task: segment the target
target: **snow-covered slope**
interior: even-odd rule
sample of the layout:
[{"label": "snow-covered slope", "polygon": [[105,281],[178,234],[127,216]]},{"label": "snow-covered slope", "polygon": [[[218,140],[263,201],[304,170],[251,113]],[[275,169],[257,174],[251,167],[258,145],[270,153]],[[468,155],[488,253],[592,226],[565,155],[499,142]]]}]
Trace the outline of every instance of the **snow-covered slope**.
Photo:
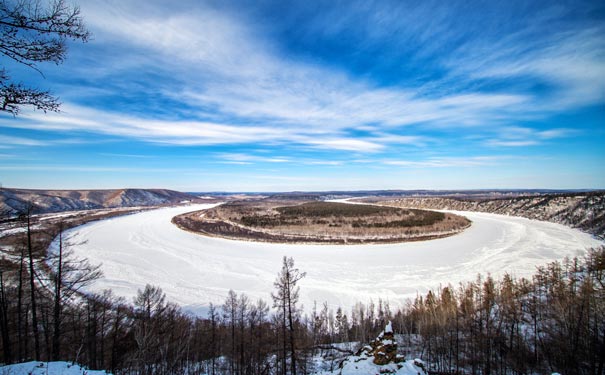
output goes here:
[{"label": "snow-covered slope", "polygon": [[392,306],[403,304],[404,299],[443,285],[474,279],[478,273],[490,273],[496,276],[509,272],[516,276],[527,276],[534,273],[535,267],[556,259],[583,254],[586,249],[605,244],[585,233],[557,224],[485,213],[459,212],[473,221],[473,225],[459,235],[432,241],[377,245],[327,245],[275,244],[238,241],[207,237],[180,230],[170,222],[176,214],[210,207],[214,205],[192,205],[150,211],[88,224],[70,231],[71,242],[80,244],[74,249],[79,256],[88,257],[92,263],[100,263],[105,276],[90,288],[97,291],[110,287],[116,294],[131,298],[148,283],[160,286],[171,300],[187,308],[199,311],[209,303],[222,303],[229,289],[245,293],[254,299],[261,298],[268,300],[284,255],[293,257],[298,268],[308,273],[301,283],[301,302],[309,309],[317,302],[327,301],[331,307],[341,306],[347,309],[358,302],[387,298]]},{"label": "snow-covered slope", "polygon": [[462,211],[475,211],[525,217],[531,219],[554,222],[574,227],[595,235],[605,238],[605,192],[591,192],[587,193],[552,194],[501,199],[468,200],[447,198],[423,197],[406,198],[385,202],[389,204],[395,204],[403,207],[437,209],[446,209]]},{"label": "snow-covered slope", "polygon": [[410,360],[406,360],[404,356],[398,352],[397,343],[394,336],[391,322],[388,322],[385,328],[376,339],[367,345],[363,346],[355,355],[351,355],[345,358],[339,365],[337,370],[320,372],[315,375],[356,375],[379,374],[410,375],[426,375],[424,363],[420,359]]},{"label": "snow-covered slope", "polygon": [[178,203],[191,200],[196,197],[185,193],[163,189],[128,189],[106,190],[35,190],[2,188],[0,192],[0,211],[19,212],[25,211],[29,203],[33,205],[33,213],[44,213],[74,210],[143,206],[148,206]]},{"label": "snow-covered slope", "polygon": [[423,363],[419,360],[407,360],[397,364],[379,365],[374,364],[370,357],[363,354],[356,356],[352,356],[343,362],[343,367],[331,372],[320,372],[315,375],[368,375],[381,374],[404,375],[422,375],[427,374],[422,367]]},{"label": "snow-covered slope", "polygon": [[104,371],[94,371],[83,368],[76,364],[72,364],[67,362],[45,362],[34,361],[30,362],[22,363],[12,365],[0,366],[0,375],[107,375],[108,373]]}]

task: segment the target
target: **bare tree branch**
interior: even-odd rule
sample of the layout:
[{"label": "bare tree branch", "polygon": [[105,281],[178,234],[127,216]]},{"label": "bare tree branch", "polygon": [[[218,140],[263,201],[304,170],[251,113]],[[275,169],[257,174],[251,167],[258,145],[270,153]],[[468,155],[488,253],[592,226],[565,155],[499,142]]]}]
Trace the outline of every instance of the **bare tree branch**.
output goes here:
[{"label": "bare tree branch", "polygon": [[37,110],[58,112],[60,104],[59,99],[51,95],[49,91],[43,91],[26,87],[21,84],[7,83],[0,79],[0,111],[11,113],[14,116],[18,115],[22,106],[27,105],[31,105]]},{"label": "bare tree branch", "polygon": [[[42,73],[37,64],[41,62],[52,62],[58,65],[65,60],[67,53],[67,39],[78,40],[86,42],[90,39],[90,33],[86,28],[80,15],[80,9],[75,6],[70,6],[63,0],[54,0],[49,5],[45,5],[39,0],[0,0],[0,57],[5,57]],[[48,91],[27,87],[20,83],[13,83],[4,68],[0,67],[0,112],[8,112],[14,116],[18,115],[22,106],[33,106],[35,110],[50,111],[59,111],[60,102]]]}]

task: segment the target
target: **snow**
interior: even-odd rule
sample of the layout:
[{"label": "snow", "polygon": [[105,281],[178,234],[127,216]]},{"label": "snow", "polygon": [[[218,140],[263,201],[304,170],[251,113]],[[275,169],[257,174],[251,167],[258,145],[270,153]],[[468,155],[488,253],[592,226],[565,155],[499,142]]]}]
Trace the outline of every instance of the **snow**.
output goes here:
[{"label": "snow", "polygon": [[111,288],[117,295],[131,298],[148,283],[161,287],[170,300],[193,312],[204,313],[208,303],[223,303],[229,289],[245,293],[253,299],[262,298],[269,301],[275,278],[281,268],[283,255],[294,257],[296,267],[308,274],[300,282],[302,303],[310,311],[314,301],[321,303],[327,301],[331,308],[349,308],[357,302],[388,300],[392,308],[403,305],[406,299],[440,286],[475,279],[478,273],[490,273],[496,277],[508,272],[517,277],[533,275],[536,266],[568,256],[582,255],[587,248],[601,246],[605,243],[577,230],[557,224],[494,214],[470,212],[455,212],[472,219],[472,226],[460,234],[451,237],[429,241],[394,244],[362,245],[331,245],[279,244],[230,240],[203,236],[181,230],[171,223],[172,217],[182,213],[214,207],[215,203],[159,209],[90,223],[69,231],[70,242],[80,244],[74,248],[76,254],[102,266],[104,277],[90,287],[93,292]]},{"label": "snow", "polygon": [[317,373],[316,375],[326,375],[330,374],[349,375],[364,375],[386,373],[400,375],[414,375],[425,374],[424,370],[419,366],[422,362],[418,360],[410,360],[402,362],[398,364],[393,363],[381,366],[375,365],[372,361],[372,357],[362,356],[352,356],[343,362],[342,369],[336,370],[333,372],[326,371]]},{"label": "snow", "polygon": [[24,363],[2,366],[0,366],[0,374],[5,375],[107,375],[106,371],[98,371],[88,370],[79,366],[79,365],[66,362],[45,362],[33,361]]},{"label": "snow", "polygon": [[393,331],[391,321],[389,321],[384,330],[385,333],[393,333]]},{"label": "snow", "polygon": [[0,232],[0,237],[21,233],[25,233],[27,230],[27,228],[23,227],[19,227],[15,228],[7,229],[2,229]]},{"label": "snow", "polygon": [[55,214],[41,215],[37,215],[37,217],[40,217],[40,221],[44,221],[52,219],[64,218],[78,215],[79,214],[83,212],[81,211],[73,211],[71,212],[66,212]]}]

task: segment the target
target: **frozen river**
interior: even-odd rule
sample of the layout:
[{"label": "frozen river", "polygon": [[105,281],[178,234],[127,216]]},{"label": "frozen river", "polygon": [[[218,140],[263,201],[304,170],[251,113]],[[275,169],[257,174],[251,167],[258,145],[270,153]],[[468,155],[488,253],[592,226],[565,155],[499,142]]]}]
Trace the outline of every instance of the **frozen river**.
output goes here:
[{"label": "frozen river", "polygon": [[316,300],[319,307],[325,300],[334,308],[339,305],[348,310],[356,302],[388,300],[392,307],[402,304],[406,298],[439,286],[474,279],[479,272],[499,276],[507,271],[517,277],[532,275],[536,267],[550,261],[583,254],[587,248],[600,246],[604,243],[580,231],[556,224],[486,213],[458,212],[473,221],[472,226],[459,235],[431,241],[373,245],[301,245],[248,242],[206,237],[181,230],[171,223],[171,218],[182,213],[211,207],[214,205],[194,205],[161,209],[95,222],[72,229],[68,234],[72,243],[84,243],[74,248],[76,254],[102,266],[104,276],[88,289],[95,291],[110,289],[116,294],[130,299],[148,283],[161,287],[169,299],[192,311],[203,312],[209,302],[222,304],[229,289],[245,293],[253,299],[262,298],[269,302],[273,284],[281,266],[283,256],[292,256],[297,267],[308,274],[300,283],[302,304],[309,310]]}]

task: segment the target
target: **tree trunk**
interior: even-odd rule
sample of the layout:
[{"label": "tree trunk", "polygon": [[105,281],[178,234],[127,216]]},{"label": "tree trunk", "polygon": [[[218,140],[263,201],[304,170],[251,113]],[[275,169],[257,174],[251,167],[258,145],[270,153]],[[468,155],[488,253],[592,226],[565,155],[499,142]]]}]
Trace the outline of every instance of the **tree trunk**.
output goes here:
[{"label": "tree trunk", "polygon": [[216,327],[216,317],[214,311],[213,305],[211,303],[210,307],[211,327],[211,349],[210,347],[211,353],[210,352],[211,358],[211,364],[212,366],[211,371],[211,375],[215,375],[216,363]]},{"label": "tree trunk", "polygon": [[24,347],[24,358],[30,359],[29,352],[29,337],[28,333],[29,325],[29,312],[30,306],[26,304],[25,308],[25,312],[24,331],[24,339],[23,343]]},{"label": "tree trunk", "polygon": [[604,368],[605,362],[605,327],[603,330],[603,342],[601,345],[600,355],[597,373],[599,375],[603,375]]},{"label": "tree trunk", "polygon": [[292,309],[291,293],[290,286],[290,282],[287,285],[287,294],[288,308],[289,338],[291,357],[291,371],[292,375],[296,375],[296,358],[294,338],[294,329]]},{"label": "tree trunk", "polygon": [[282,375],[286,375],[287,366],[286,365],[287,356],[286,353],[287,348],[286,327],[286,310],[285,299],[283,303],[282,331]]},{"label": "tree trunk", "polygon": [[116,315],[114,323],[114,327],[112,337],[111,361],[110,370],[115,373],[117,366],[117,352],[118,340],[120,321],[121,317],[120,316],[120,305],[116,305]]},{"label": "tree trunk", "polygon": [[17,361],[21,362],[24,358],[23,327],[22,301],[23,299],[23,283],[24,261],[24,252],[22,247],[21,252],[20,264],[18,276],[19,280],[18,280],[17,303],[17,325],[18,347],[18,352]]},{"label": "tree trunk", "polygon": [[52,344],[52,360],[57,361],[60,355],[61,315],[62,304],[61,306],[62,270],[62,260],[63,248],[62,235],[63,231],[60,227],[59,237],[58,263],[55,278],[55,288],[54,309],[53,316],[54,328]]},{"label": "tree trunk", "polygon": [[32,328],[34,336],[35,360],[40,360],[40,348],[39,339],[38,324],[36,307],[35,284],[35,275],[33,255],[33,247],[31,239],[31,227],[30,218],[31,208],[28,208],[27,215],[27,241],[29,261],[30,281],[31,302],[32,314]]},{"label": "tree trunk", "polygon": [[3,275],[2,271],[0,269],[0,329],[2,333],[2,339],[4,355],[4,362],[9,364],[12,363],[12,358],[10,338],[8,330],[8,311],[7,313],[8,306],[5,295]]}]

